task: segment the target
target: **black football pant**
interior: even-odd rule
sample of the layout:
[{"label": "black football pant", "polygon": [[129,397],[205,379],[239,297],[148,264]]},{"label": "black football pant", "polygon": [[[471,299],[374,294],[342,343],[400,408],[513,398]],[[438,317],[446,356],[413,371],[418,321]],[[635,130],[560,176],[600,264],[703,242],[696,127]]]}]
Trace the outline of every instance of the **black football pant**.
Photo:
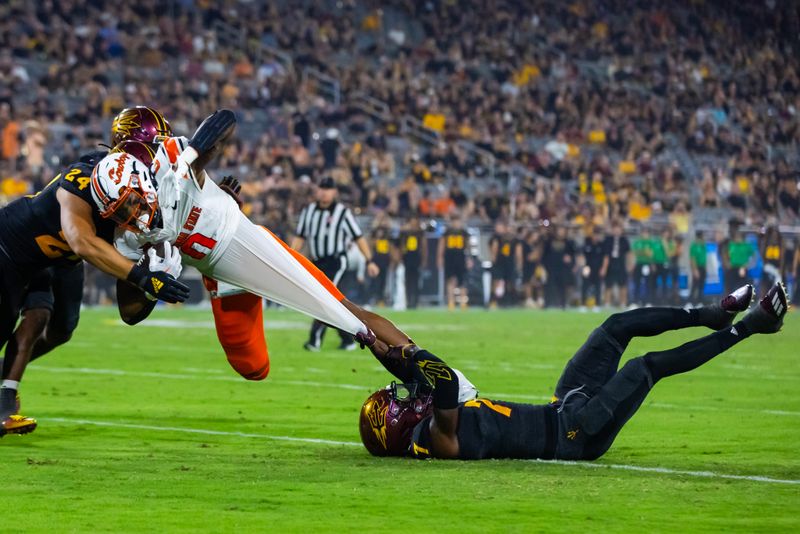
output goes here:
[{"label": "black football pant", "polygon": [[[312,262],[338,287],[347,269],[347,261],[345,255],[322,258]],[[328,327],[325,323],[315,319],[312,324],[309,334],[309,343],[320,348],[324,337],[325,332]],[[354,336],[345,331],[337,330],[341,339],[341,346],[351,345],[354,341]]]},{"label": "black football pant", "polygon": [[555,396],[561,404],[559,408],[559,435],[557,457],[564,459],[594,460],[606,452],[622,428],[638,409],[655,383],[663,378],[695,369],[750,335],[741,322],[670,350],[649,353],[629,360],[621,369],[617,370],[621,356],[632,338],[655,336],[667,331],[699,326],[711,327],[719,324],[719,308],[710,307],[687,310],[678,308],[644,308],[612,315],[592,333],[586,343],[568,363],[556,389]]},{"label": "black football pant", "polygon": [[[30,360],[36,360],[56,347],[69,341],[78,324],[83,293],[84,273],[84,265],[81,263],[73,266],[54,267],[41,270],[34,275],[24,296],[18,315],[29,310],[44,309],[51,313],[43,336],[34,342]],[[7,376],[16,358],[17,346],[15,337],[11,336],[8,341],[3,362],[3,377]]]},{"label": "black football pant", "polygon": [[695,303],[697,303],[705,301],[704,288],[707,274],[705,267],[698,267],[698,274],[697,278],[692,277],[692,283],[689,301]]},{"label": "black football pant", "polygon": [[407,308],[414,309],[418,306],[420,279],[420,269],[418,264],[407,262],[405,265],[405,282],[406,302]]}]

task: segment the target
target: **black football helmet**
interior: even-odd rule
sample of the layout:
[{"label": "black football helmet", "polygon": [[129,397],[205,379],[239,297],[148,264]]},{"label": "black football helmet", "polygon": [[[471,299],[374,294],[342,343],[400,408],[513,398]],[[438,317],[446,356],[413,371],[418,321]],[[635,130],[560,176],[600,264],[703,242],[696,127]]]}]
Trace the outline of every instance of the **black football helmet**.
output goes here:
[{"label": "black football helmet", "polygon": [[377,456],[401,456],[407,454],[411,444],[413,431],[418,423],[432,413],[432,396],[420,390],[417,384],[397,384],[392,381],[392,384],[370,395],[363,405],[360,414],[359,426],[362,443],[371,454]]}]

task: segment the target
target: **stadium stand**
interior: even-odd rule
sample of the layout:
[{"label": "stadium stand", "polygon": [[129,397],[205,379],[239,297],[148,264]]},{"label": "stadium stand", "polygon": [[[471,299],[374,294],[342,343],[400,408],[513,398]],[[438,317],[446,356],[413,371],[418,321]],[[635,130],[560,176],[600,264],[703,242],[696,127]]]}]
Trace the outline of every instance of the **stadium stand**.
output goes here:
[{"label": "stadium stand", "polygon": [[[241,116],[239,134],[219,160],[217,176],[236,175],[242,182],[247,214],[285,238],[321,176],[333,176],[346,202],[358,207],[367,228],[373,217],[397,233],[411,214],[420,215],[433,245],[453,216],[469,221],[473,270],[469,303],[489,304],[490,242],[498,221],[508,229],[515,275],[501,286],[500,304],[557,305],[600,305],[583,287],[598,273],[586,236],[599,243],[615,221],[623,222],[629,241],[648,252],[637,261],[649,272],[630,293],[639,304],[687,299],[696,267],[690,256],[693,242],[705,247],[712,262],[702,295],[718,293],[738,266],[753,280],[796,279],[800,260],[796,239],[800,213],[797,148],[800,137],[800,77],[797,51],[783,44],[800,29],[798,7],[792,3],[685,1],[679,10],[643,0],[558,1],[327,1],[227,2],[142,0],[134,5],[101,0],[9,1],[0,4],[0,204],[36,191],[82,151],[106,141],[111,116],[127,105],[146,104],[162,109],[176,132],[188,133],[210,110],[229,106]],[[433,253],[422,281],[421,302],[442,303],[442,284]],[[732,265],[729,251],[738,238],[749,242],[754,252],[743,266]],[[552,276],[565,268],[569,276]]]}]

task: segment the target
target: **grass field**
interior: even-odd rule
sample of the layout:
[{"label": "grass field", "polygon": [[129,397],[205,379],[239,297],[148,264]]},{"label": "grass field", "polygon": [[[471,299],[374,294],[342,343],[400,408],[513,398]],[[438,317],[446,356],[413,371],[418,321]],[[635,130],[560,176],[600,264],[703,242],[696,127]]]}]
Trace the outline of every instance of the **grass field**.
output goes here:
[{"label": "grass field", "polygon": [[[800,529],[800,381],[798,316],[788,316],[783,333],[750,339],[696,371],[660,383],[605,457],[591,464],[514,461],[454,462],[371,458],[358,443],[357,412],[369,392],[391,381],[367,351],[344,353],[335,350],[336,336],[328,335],[327,350],[314,355],[301,350],[307,319],[292,312],[269,311],[266,318],[273,371],[265,382],[247,383],[230,370],[214,334],[210,310],[158,310],[148,323],[132,328],[118,323],[113,310],[86,310],[72,343],[30,366],[22,389],[24,413],[39,418],[40,427],[34,434],[0,439],[3,507],[7,514],[0,530],[61,532],[284,531],[527,532],[587,529],[591,532],[654,531],[790,531]],[[549,397],[565,362],[603,316],[593,314],[517,311],[447,313],[435,310],[387,314],[423,344],[470,377],[485,397],[541,403]],[[627,355],[674,346],[704,333],[698,328],[633,342]]]}]

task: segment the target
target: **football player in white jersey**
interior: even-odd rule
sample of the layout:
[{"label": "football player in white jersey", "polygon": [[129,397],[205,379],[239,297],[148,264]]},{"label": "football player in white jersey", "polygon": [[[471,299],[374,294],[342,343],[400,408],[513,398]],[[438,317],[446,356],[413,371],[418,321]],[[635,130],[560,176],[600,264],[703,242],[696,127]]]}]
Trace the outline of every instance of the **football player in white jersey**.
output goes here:
[{"label": "football player in white jersey", "polygon": [[[392,345],[406,343],[408,338],[386,319],[361,309],[349,302],[322,273],[300,254],[290,248],[265,228],[255,225],[240,213],[237,203],[208,177],[202,167],[215,155],[233,131],[235,120],[232,112],[223,110],[215,113],[204,121],[189,142],[184,138],[169,138],[160,145],[152,162],[151,169],[157,188],[159,216],[155,224],[147,224],[139,231],[128,231],[119,236],[116,243],[119,250],[129,257],[139,257],[145,244],[169,243],[180,250],[184,261],[212,279],[230,284],[305,313],[355,335],[362,344],[371,345],[375,339],[374,330],[384,342]],[[104,169],[122,168],[132,172],[132,167],[119,161],[133,157],[128,154],[112,153],[100,165],[99,178],[112,181],[117,178]]]}]

